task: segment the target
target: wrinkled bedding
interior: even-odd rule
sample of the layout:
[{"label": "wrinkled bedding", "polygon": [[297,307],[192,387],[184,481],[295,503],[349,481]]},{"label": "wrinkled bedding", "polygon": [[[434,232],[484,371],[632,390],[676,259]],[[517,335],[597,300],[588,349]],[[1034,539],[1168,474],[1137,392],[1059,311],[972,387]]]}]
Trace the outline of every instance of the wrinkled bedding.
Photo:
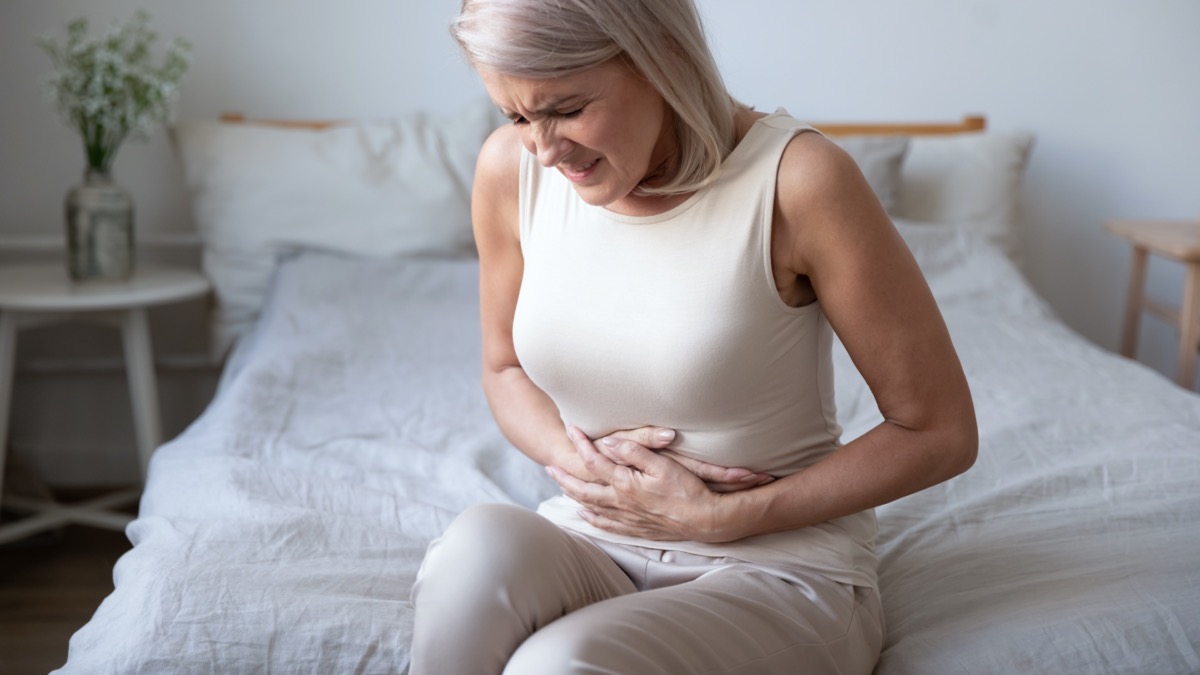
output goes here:
[{"label": "wrinkled bedding", "polygon": [[[155,454],[138,518],[127,529],[134,546],[114,569],[115,589],[71,642],[64,675],[159,673],[402,673],[412,628],[408,592],[427,544],[460,511],[473,503],[501,501],[531,506],[554,492],[542,470],[509,446],[493,424],[479,385],[478,264],[461,260],[367,260],[308,251],[280,264],[264,317],[232,358],[214,402],[194,425]],[[1200,673],[1200,396],[1184,392],[1149,370],[1094,347],[1062,326],[997,250],[953,228],[900,225],[938,298],[971,382],[981,428],[980,458],[971,472],[879,509],[881,572],[888,636],[877,674],[1087,673]],[[839,411],[849,440],[880,420],[874,401],[844,351],[835,349]]]}]

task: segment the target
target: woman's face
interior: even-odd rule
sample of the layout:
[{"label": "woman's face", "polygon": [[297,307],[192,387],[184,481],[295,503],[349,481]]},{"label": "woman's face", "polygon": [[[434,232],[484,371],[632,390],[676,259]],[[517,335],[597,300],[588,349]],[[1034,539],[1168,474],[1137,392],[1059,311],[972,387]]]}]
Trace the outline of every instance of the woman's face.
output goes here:
[{"label": "woman's face", "polygon": [[525,148],[537,157],[542,166],[556,167],[574,186],[581,198],[589,204],[621,210],[623,204],[631,206],[646,198],[633,195],[635,188],[644,181],[652,184],[674,163],[675,143],[669,108],[659,93],[619,58],[570,76],[542,79],[521,78],[484,70],[480,74],[491,98],[519,130]]}]

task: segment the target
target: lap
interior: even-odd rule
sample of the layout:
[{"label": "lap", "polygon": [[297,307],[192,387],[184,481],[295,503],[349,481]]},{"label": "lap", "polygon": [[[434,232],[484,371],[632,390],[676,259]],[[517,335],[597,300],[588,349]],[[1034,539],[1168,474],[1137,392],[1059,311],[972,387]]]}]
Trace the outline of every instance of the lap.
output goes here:
[{"label": "lap", "polygon": [[515,653],[503,673],[510,675],[529,673],[625,673],[631,675],[691,673],[785,674],[806,673],[871,673],[882,643],[881,608],[873,590],[834,582],[818,574],[777,571],[749,564],[720,564],[690,580],[611,598],[590,604],[560,618],[529,637]]},{"label": "lap", "polygon": [[466,511],[430,551],[419,579],[413,672],[444,672],[449,663],[458,672],[503,672],[507,675],[609,673],[629,675],[819,673],[870,673],[882,644],[881,607],[873,591],[836,582],[816,573],[771,568],[735,560],[612,544],[564,530],[534,514],[515,507],[490,505]]}]

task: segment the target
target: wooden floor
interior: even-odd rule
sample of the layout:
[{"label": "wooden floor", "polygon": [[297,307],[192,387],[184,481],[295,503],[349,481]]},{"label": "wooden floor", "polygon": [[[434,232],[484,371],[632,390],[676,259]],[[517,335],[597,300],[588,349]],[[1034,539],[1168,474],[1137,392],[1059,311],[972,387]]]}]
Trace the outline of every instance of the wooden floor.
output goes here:
[{"label": "wooden floor", "polygon": [[[91,618],[99,604],[112,590],[112,568],[118,558],[131,547],[123,532],[72,525],[0,546],[0,673],[7,675],[43,675],[65,664],[70,636]],[[56,495],[64,501],[73,501],[88,494]]]}]

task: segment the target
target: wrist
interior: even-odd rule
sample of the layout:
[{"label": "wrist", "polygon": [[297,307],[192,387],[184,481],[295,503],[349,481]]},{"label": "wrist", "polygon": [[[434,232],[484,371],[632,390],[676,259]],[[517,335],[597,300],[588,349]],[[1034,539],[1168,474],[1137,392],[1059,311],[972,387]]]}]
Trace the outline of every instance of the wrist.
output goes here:
[{"label": "wrist", "polygon": [[781,486],[782,478],[760,486],[728,493],[715,493],[716,498],[710,511],[712,543],[728,542],[784,529],[791,529],[792,525],[782,527],[776,522],[780,513],[796,513],[795,505],[783,503],[790,491]]},{"label": "wrist", "polygon": [[741,539],[753,534],[746,529],[747,522],[743,515],[743,504],[745,495],[754,490],[746,490],[737,492],[719,493],[714,492],[704,515],[704,530],[699,540],[709,543],[726,543]]},{"label": "wrist", "polygon": [[594,477],[584,464],[580,454],[564,434],[563,442],[555,444],[548,455],[544,465],[558,467],[575,478],[589,482],[594,482]]}]

